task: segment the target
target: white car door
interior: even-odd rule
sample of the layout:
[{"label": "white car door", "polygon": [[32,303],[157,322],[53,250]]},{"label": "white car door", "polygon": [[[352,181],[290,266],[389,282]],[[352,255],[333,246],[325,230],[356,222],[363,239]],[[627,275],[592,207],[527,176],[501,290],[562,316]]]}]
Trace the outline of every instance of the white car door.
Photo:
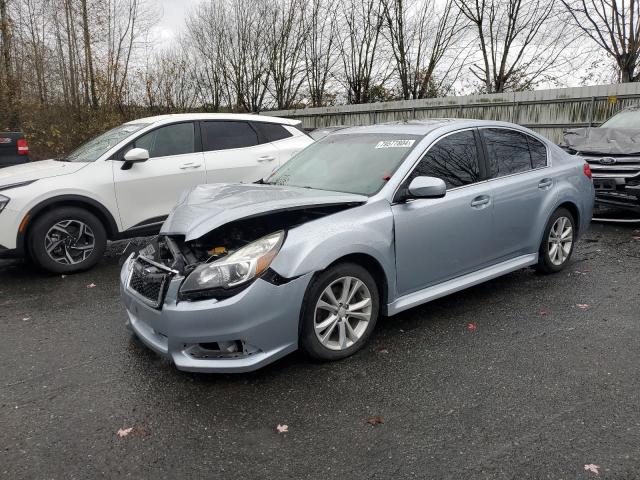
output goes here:
[{"label": "white car door", "polygon": [[149,150],[150,158],[146,162],[136,163],[126,170],[125,162],[116,161],[112,162],[116,197],[123,230],[136,229],[160,224],[176,204],[182,192],[206,181],[206,173],[203,156],[199,146],[199,135],[193,122],[182,122],[161,127],[144,134],[129,145],[129,148],[143,148]]},{"label": "white car door", "polygon": [[201,121],[203,152],[206,168],[206,183],[232,183],[237,182],[250,183],[269,176],[280,164],[280,155],[278,149],[270,142],[260,143],[258,134],[248,121],[216,121]]}]

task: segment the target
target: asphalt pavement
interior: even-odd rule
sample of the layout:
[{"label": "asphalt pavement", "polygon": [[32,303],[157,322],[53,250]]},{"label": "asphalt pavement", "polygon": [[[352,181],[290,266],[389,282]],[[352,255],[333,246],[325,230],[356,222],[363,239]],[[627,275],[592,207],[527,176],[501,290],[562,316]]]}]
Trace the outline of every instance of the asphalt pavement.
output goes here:
[{"label": "asphalt pavement", "polygon": [[[20,262],[0,262],[0,478],[14,479],[178,478],[245,479],[356,479],[452,478],[529,479],[640,478],[640,227],[593,225],[577,248],[570,266],[560,274],[545,277],[526,269],[381,321],[370,344],[361,353],[341,362],[318,365],[297,352],[260,371],[241,375],[208,375],[183,373],[142,346],[125,327],[125,315],[118,298],[118,251],[123,245],[115,244],[96,270],[64,277],[42,273]],[[278,433],[277,425],[288,425],[288,433]]]}]

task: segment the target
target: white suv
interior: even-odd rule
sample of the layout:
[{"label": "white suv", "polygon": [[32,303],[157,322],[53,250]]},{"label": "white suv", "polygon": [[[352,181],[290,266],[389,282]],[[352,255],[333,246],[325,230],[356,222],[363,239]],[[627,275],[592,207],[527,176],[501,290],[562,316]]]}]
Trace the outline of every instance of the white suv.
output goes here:
[{"label": "white suv", "polygon": [[88,142],[63,159],[42,161],[0,169],[0,258],[28,256],[43,268],[58,273],[67,273],[91,268],[102,256],[108,240],[151,234],[158,230],[183,191],[203,183],[254,182],[267,176],[297,152],[314,141],[301,130],[299,121],[264,116],[227,114],[181,114],[145,118],[126,123],[107,132]]}]

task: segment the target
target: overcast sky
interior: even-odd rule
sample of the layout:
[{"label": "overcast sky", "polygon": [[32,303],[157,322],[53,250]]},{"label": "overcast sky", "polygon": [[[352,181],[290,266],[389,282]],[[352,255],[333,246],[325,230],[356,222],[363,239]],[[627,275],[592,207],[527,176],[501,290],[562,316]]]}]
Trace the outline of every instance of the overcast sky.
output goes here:
[{"label": "overcast sky", "polygon": [[154,28],[154,35],[163,46],[166,46],[184,30],[185,19],[188,11],[203,0],[153,0],[154,3],[162,13],[162,17],[158,23]]}]

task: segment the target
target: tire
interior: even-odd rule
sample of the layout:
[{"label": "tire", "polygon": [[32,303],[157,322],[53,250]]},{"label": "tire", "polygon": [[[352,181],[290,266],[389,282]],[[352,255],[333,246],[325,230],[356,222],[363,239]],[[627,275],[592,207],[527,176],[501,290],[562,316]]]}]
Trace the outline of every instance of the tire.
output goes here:
[{"label": "tire", "polygon": [[[370,273],[358,264],[344,263],[331,267],[318,275],[309,286],[304,298],[301,317],[300,346],[312,358],[323,361],[332,361],[345,358],[355,353],[364,346],[373,332],[379,314],[380,300],[377,284]],[[345,289],[345,279],[349,279],[347,296],[352,296],[351,300],[342,296]],[[328,290],[330,286],[335,302],[331,301]],[[358,307],[350,311],[345,304]],[[316,325],[325,325],[324,329],[316,329]],[[318,307],[322,299],[323,306]],[[337,317],[331,322],[331,316]],[[325,337],[324,344],[320,337]],[[367,306],[367,299],[371,300]]]},{"label": "tire", "polygon": [[79,272],[93,267],[102,257],[105,251],[107,239],[105,228],[100,220],[94,215],[86,210],[75,207],[59,207],[45,213],[35,220],[28,234],[27,242],[32,259],[42,269],[58,274]]},{"label": "tire", "polygon": [[[552,215],[545,228],[543,238],[539,250],[539,259],[536,268],[537,271],[544,274],[549,274],[558,272],[565,268],[571,258],[575,246],[576,234],[575,220],[572,214],[566,208],[558,208]],[[560,236],[568,235],[558,240],[558,229],[561,228]],[[571,228],[570,234],[567,235],[567,226]]]}]

